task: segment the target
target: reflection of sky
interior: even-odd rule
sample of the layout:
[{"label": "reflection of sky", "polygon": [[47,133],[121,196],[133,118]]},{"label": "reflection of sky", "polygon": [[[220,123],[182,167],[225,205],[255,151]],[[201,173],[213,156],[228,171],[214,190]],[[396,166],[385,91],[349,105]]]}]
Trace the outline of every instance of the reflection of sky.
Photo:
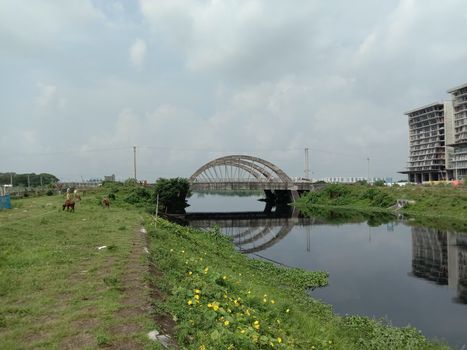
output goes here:
[{"label": "reflection of sky", "polygon": [[266,203],[258,201],[262,196],[252,196],[244,197],[207,194],[194,193],[188,200],[189,207],[185,210],[188,212],[213,212],[226,211],[225,207],[230,209],[227,210],[231,212],[254,211],[263,211]]},{"label": "reflection of sky", "polygon": [[[290,233],[271,247],[257,254],[290,266],[300,267],[309,270],[322,270],[330,273],[329,286],[312,292],[313,296],[333,306],[334,311],[340,314],[357,314],[389,319],[394,325],[401,326],[411,325],[418,328],[429,338],[447,338],[452,346],[460,347],[467,342],[467,305],[452,302],[457,294],[457,290],[444,286],[437,285],[429,281],[411,276],[412,266],[412,237],[411,228],[402,224],[394,225],[394,232],[389,232],[386,225],[371,228],[364,224],[294,226]],[[219,212],[223,206],[220,202],[229,203],[230,198],[216,198],[211,203]],[[256,202],[250,198],[240,198],[237,203]],[[307,251],[307,238],[309,234],[310,252]],[[273,232],[277,232],[280,227],[274,227]]]},{"label": "reflection of sky", "polygon": [[457,292],[453,289],[410,276],[412,260],[412,244],[410,227],[403,225],[397,225],[392,232],[387,232],[386,225],[370,228],[364,224],[347,224],[349,225],[331,226],[319,225],[311,227],[310,240],[311,252],[306,251],[306,237],[309,227],[295,227],[289,235],[272,247],[260,253],[262,256],[279,261],[290,266],[300,267],[309,270],[323,270],[330,273],[329,286],[311,292],[314,297],[332,305],[335,312],[342,314],[357,314],[389,319],[394,325],[401,326],[412,325],[422,330],[427,337],[447,338],[454,345],[461,345],[467,342],[467,305],[457,304],[452,301]]}]

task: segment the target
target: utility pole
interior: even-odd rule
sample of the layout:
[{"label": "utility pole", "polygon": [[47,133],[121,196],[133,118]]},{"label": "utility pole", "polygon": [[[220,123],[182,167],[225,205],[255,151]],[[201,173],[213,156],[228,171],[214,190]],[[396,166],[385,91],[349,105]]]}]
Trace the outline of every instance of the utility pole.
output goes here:
[{"label": "utility pole", "polygon": [[42,174],[40,177],[40,184],[42,190],[43,184]]},{"label": "utility pole", "polygon": [[28,173],[27,177],[28,183],[28,191],[30,188],[30,176]]},{"label": "utility pole", "polygon": [[134,179],[137,180],[136,165],[136,146],[133,146],[134,160]]},{"label": "utility pole", "polygon": [[307,148],[305,148],[305,163],[304,176],[306,180],[310,179],[309,159],[309,149]]},{"label": "utility pole", "polygon": [[13,185],[13,173],[10,173],[10,183],[12,187]]},{"label": "utility pole", "polygon": [[367,181],[368,185],[370,182],[370,159],[368,156],[367,160],[368,164],[368,168]]}]

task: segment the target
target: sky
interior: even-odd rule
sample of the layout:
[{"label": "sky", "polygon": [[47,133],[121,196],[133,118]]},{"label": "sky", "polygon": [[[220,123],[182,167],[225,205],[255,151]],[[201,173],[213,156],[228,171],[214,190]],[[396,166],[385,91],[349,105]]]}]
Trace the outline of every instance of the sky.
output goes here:
[{"label": "sky", "polygon": [[34,0],[0,0],[0,172],[49,172],[64,181],[97,178],[113,174],[119,179],[133,177],[133,146],[136,146],[137,178],[152,181],[160,177],[188,177],[204,164],[215,158],[231,154],[247,154],[263,158],[279,166],[290,176],[304,176],[304,148],[310,148],[310,166],[313,179],[334,176],[367,176],[369,163],[370,176],[406,178],[397,172],[405,169],[408,155],[408,125],[405,111],[434,102],[449,99],[448,89],[467,82],[467,3],[463,0],[326,0],[169,0]]}]

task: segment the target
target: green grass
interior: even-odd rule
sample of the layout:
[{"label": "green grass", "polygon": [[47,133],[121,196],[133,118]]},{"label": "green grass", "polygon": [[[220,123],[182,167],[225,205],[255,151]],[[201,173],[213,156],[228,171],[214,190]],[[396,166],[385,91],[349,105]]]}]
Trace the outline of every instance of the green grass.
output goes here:
[{"label": "green grass", "polygon": [[178,326],[177,338],[182,348],[191,349],[443,349],[448,347],[428,342],[416,329],[390,327],[380,322],[359,316],[343,317],[333,315],[330,307],[314,300],[306,293],[305,288],[322,286],[327,283],[327,275],[323,272],[308,272],[298,269],[281,268],[265,262],[250,259],[236,251],[230,241],[216,230],[207,233],[169,223],[159,219],[157,229],[150,230],[152,240],[151,249],[152,255],[163,275],[158,277],[155,282],[167,297],[154,305],[159,313],[172,315]]},{"label": "green grass", "polygon": [[[62,212],[63,198],[58,196],[30,198],[13,201],[13,209],[0,211],[0,336],[2,349],[31,349],[96,348],[130,340],[151,347],[144,333],[153,326],[149,315],[132,319],[143,331],[136,334],[120,334],[116,332],[122,319],[117,315],[128,306],[124,303],[121,281],[130,253],[134,231],[142,224],[142,213],[135,209],[130,210],[114,206],[108,210],[102,209],[98,204],[102,195],[88,192],[76,206],[75,213]],[[107,245],[108,249],[97,250],[102,245]]]}]

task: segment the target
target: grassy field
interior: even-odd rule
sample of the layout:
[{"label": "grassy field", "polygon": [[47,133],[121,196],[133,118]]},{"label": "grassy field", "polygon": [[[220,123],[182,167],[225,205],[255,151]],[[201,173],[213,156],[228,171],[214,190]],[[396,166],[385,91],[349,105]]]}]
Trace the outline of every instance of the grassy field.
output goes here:
[{"label": "grassy field", "polygon": [[[106,210],[99,206],[100,195],[91,193],[83,196],[82,201],[77,203],[75,213],[62,212],[63,198],[58,196],[31,198],[13,201],[13,209],[0,211],[0,335],[1,349],[90,349],[108,346],[116,348],[157,348],[147,340],[146,333],[153,328],[153,322],[147,309],[150,303],[149,296],[144,280],[147,276],[147,259],[143,254],[144,240],[139,232],[143,219],[141,211],[135,208],[113,207]],[[105,244],[107,248],[99,250]]]}]

